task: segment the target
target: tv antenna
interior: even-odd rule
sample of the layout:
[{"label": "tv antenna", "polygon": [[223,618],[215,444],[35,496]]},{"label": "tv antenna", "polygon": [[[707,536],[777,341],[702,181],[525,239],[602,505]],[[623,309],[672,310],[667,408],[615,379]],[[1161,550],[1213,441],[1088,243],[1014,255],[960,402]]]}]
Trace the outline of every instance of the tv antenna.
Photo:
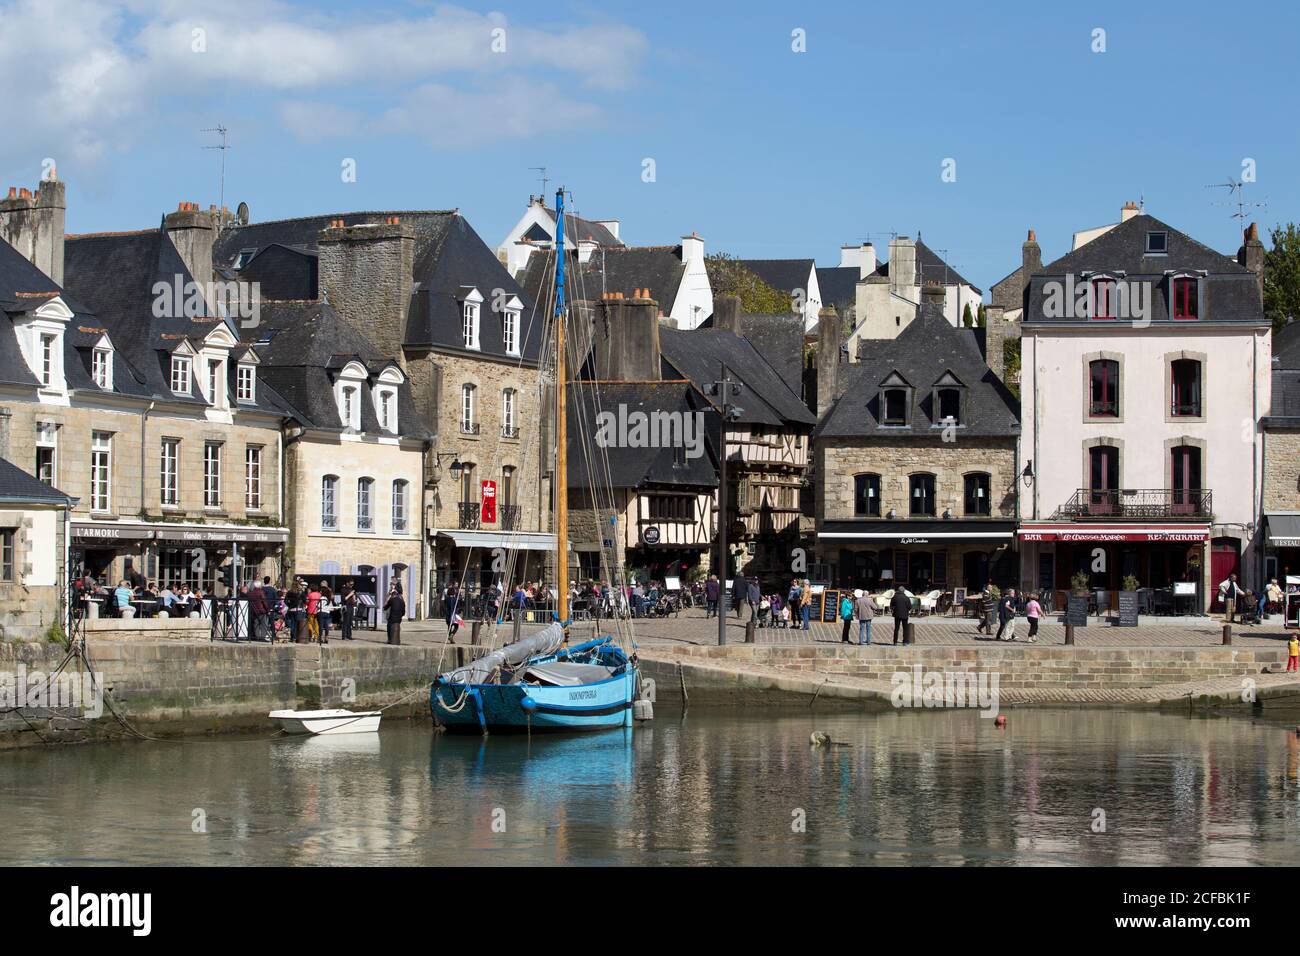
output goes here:
[{"label": "tv antenna", "polygon": [[224,215],[224,180],[226,153],[230,147],[228,141],[228,129],[223,125],[219,124],[215,127],[202,129],[201,132],[219,134],[221,139],[220,145],[210,145],[201,147],[205,149],[214,149],[221,150],[221,158],[218,211],[219,224]]},{"label": "tv antenna", "polygon": [[531,170],[540,172],[539,178],[541,182],[541,198],[544,205],[549,179],[547,176],[547,167],[541,166],[539,167],[530,167]]},{"label": "tv antenna", "polygon": [[1207,184],[1205,188],[1223,188],[1228,190],[1230,198],[1227,202],[1217,202],[1213,205],[1224,206],[1237,206],[1237,212],[1231,214],[1231,218],[1236,218],[1243,222],[1252,214],[1247,212],[1247,209],[1267,209],[1267,201],[1253,203],[1247,202],[1244,193],[1245,181],[1229,178],[1225,183]]}]

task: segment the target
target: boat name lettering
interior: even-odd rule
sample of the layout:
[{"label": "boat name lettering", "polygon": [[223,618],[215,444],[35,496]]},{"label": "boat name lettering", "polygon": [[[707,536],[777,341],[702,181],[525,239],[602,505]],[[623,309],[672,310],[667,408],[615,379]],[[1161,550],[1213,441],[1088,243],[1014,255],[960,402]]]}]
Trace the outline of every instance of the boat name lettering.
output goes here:
[{"label": "boat name lettering", "polygon": [[582,690],[580,691],[571,691],[569,695],[569,700],[578,700],[595,699],[598,693],[594,690]]}]

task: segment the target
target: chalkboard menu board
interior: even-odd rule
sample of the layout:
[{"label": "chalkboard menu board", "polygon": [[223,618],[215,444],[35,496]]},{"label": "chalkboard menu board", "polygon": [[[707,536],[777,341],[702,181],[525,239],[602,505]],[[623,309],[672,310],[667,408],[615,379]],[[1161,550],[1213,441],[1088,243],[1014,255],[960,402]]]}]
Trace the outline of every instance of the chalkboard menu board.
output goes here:
[{"label": "chalkboard menu board", "polygon": [[1077,627],[1087,626],[1088,608],[1088,600],[1086,596],[1070,595],[1067,600],[1067,605],[1065,613],[1065,624]]},{"label": "chalkboard menu board", "polygon": [[820,619],[824,622],[835,622],[838,617],[838,611],[841,598],[841,593],[837,590],[832,590],[828,589],[822,594],[823,602]]},{"label": "chalkboard menu board", "polygon": [[908,580],[908,555],[906,551],[898,550],[894,554],[894,582],[896,586]]},{"label": "chalkboard menu board", "polygon": [[824,600],[826,591],[820,592],[812,592],[809,607],[809,621],[820,621],[822,617]]},{"label": "chalkboard menu board", "polygon": [[1117,625],[1123,627],[1136,627],[1138,623],[1139,605],[1137,592],[1120,591],[1119,596],[1118,610],[1119,614]]}]

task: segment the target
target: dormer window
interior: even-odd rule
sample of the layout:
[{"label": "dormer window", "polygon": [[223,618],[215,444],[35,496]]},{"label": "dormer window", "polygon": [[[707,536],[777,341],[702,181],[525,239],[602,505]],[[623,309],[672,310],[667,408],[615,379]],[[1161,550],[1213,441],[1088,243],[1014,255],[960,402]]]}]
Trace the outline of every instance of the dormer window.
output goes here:
[{"label": "dormer window", "polygon": [[191,390],[191,361],[189,357],[183,356],[173,356],[171,364],[170,385],[173,392],[177,394],[188,395]]},{"label": "dormer window", "polygon": [[900,388],[890,388],[884,390],[882,399],[884,416],[883,421],[885,425],[906,425],[907,421],[906,409],[907,401],[907,390]]},{"label": "dormer window", "polygon": [[394,393],[389,390],[380,390],[377,394],[377,411],[380,427],[385,431],[392,432],[396,430],[395,424]]},{"label": "dormer window", "polygon": [[342,390],[342,402],[341,417],[344,427],[357,427],[354,423],[358,416],[357,391],[356,386],[345,386]]},{"label": "dormer window", "polygon": [[242,270],[257,253],[257,247],[248,247],[240,250],[234,264],[234,270]]},{"label": "dormer window", "polygon": [[255,373],[254,366],[247,364],[240,364],[237,368],[237,402],[250,404],[255,403]]},{"label": "dormer window", "polygon": [[372,398],[380,429],[388,434],[397,434],[399,427],[398,400],[398,389],[404,379],[397,367],[389,366],[383,370],[372,390]]},{"label": "dormer window", "polygon": [[462,299],[462,343],[464,348],[478,350],[480,346],[480,309],[483,297],[475,289],[468,289]]},{"label": "dormer window", "polygon": [[1148,255],[1167,255],[1167,233],[1163,231],[1150,231],[1146,233],[1145,252]]},{"label": "dormer window", "polygon": [[226,387],[224,379],[224,360],[207,360],[207,397],[209,402],[213,407],[220,408],[225,406],[226,400]]},{"label": "dormer window", "polygon": [[359,432],[362,426],[361,406],[363,391],[368,374],[364,366],[354,360],[349,362],[339,373],[335,383],[335,399],[341,427],[346,431]]},{"label": "dormer window", "polygon": [[503,314],[503,346],[506,353],[510,355],[519,355],[519,340],[518,336],[520,315],[519,310],[506,309]]},{"label": "dormer window", "polygon": [[953,388],[942,388],[937,391],[939,416],[941,423],[952,424],[960,422],[960,390]]},{"label": "dormer window", "polygon": [[56,377],[56,352],[58,337],[53,334],[41,334],[39,339],[40,347],[39,357],[40,367],[39,371],[41,384],[46,387],[54,387]]},{"label": "dormer window", "polygon": [[1092,312],[1091,318],[1095,320],[1115,320],[1115,294],[1116,284],[1113,279],[1105,278],[1091,280]]},{"label": "dormer window", "polygon": [[1195,277],[1173,277],[1170,281],[1170,287],[1172,307],[1171,314],[1175,320],[1194,320],[1199,318],[1199,280]]},{"label": "dormer window", "polygon": [[92,352],[92,377],[97,387],[104,390],[112,390],[112,353],[110,349],[102,347],[95,347]]}]

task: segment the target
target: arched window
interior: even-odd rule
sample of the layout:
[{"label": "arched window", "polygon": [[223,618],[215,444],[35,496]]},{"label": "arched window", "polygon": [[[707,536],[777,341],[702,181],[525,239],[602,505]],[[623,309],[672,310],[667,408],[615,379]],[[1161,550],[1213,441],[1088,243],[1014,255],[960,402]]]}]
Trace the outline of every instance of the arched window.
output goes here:
[{"label": "arched window", "polygon": [[860,516],[878,517],[881,513],[880,475],[876,474],[859,474],[854,477],[854,507],[855,515]]},{"label": "arched window", "polygon": [[323,530],[333,531],[338,529],[337,493],[339,478],[335,475],[327,475],[322,478],[321,495],[321,526]]},{"label": "arched window", "polygon": [[358,479],[357,490],[357,530],[366,532],[373,531],[374,526],[373,519],[373,492],[374,480],[368,477]]},{"label": "arched window", "polygon": [[1098,359],[1089,363],[1090,392],[1089,411],[1090,417],[1119,417],[1119,364],[1116,360]]},{"label": "arched window", "polygon": [[969,516],[987,516],[991,514],[991,486],[989,473],[971,473],[964,476],[964,484],[965,514]]},{"label": "arched window", "polygon": [[934,516],[936,512],[935,489],[935,478],[933,474],[923,473],[910,476],[909,483],[910,515],[915,516]]}]

